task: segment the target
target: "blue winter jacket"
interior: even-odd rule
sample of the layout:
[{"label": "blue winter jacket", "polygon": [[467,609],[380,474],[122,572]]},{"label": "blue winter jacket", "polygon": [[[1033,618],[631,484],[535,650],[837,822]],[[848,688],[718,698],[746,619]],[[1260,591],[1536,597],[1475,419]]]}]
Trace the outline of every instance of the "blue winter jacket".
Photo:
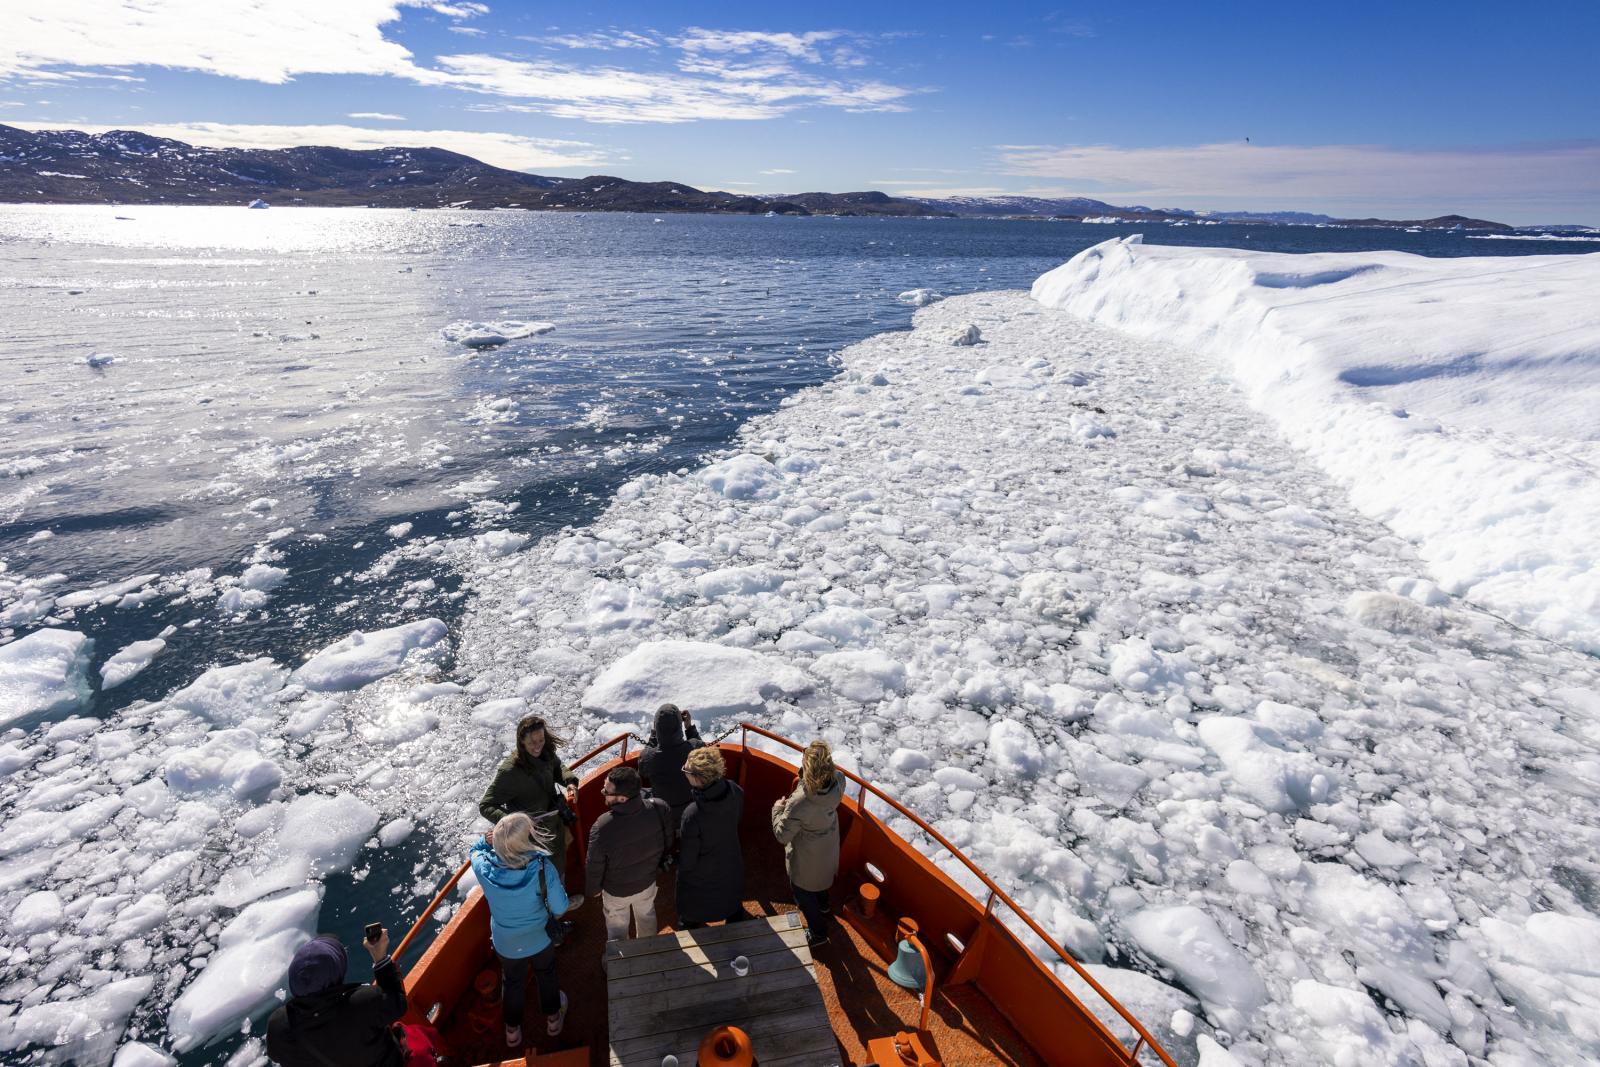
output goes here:
[{"label": "blue winter jacket", "polygon": [[[527,868],[511,868],[503,863],[488,842],[481,839],[472,846],[469,856],[472,868],[487,899],[490,910],[491,939],[494,948],[502,957],[518,959],[533,956],[550,945],[545,926],[551,911],[559,917],[568,907],[568,896],[548,854],[535,852]],[[538,877],[543,877],[550,912],[546,911],[539,889]]]}]

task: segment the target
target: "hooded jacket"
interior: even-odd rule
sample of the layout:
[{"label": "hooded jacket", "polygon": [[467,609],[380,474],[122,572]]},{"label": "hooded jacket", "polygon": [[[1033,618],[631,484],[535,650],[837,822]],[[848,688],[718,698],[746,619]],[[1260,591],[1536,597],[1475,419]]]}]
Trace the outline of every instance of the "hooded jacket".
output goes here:
[{"label": "hooded jacket", "polygon": [[537,819],[555,808],[555,793],[559,785],[577,784],[577,775],[565,768],[552,747],[548,745],[540,757],[519,764],[516,751],[509,754],[499,765],[494,777],[480,800],[480,814],[492,823],[513,812],[523,812]]},{"label": "hooded jacket", "polygon": [[292,998],[273,1012],[268,1022],[266,1042],[268,1057],[283,1067],[402,1067],[403,1057],[391,1026],[405,1014],[407,1006],[403,983],[393,960],[386,957],[373,967],[376,985],[341,983],[314,994]]},{"label": "hooded jacket", "polygon": [[830,888],[838,872],[840,842],[837,809],[844,795],[845,777],[836,773],[827,790],[818,794],[807,793],[803,782],[798,783],[790,797],[775,803],[772,812],[772,827],[776,839],[785,846],[786,865],[791,883],[798,888],[819,893]]},{"label": "hooded jacket", "polygon": [[[506,866],[486,840],[478,839],[469,852],[470,863],[489,904],[491,941],[496,952],[504,958],[519,959],[536,955],[550,945],[545,925],[551,915],[559,916],[566,911],[569,901],[560,876],[548,854],[535,851],[524,869]],[[543,879],[548,911],[541,897],[539,878]]]},{"label": "hooded jacket", "polygon": [[589,833],[585,887],[589,893],[601,891],[612,896],[632,896],[655,884],[661,856],[672,845],[673,833],[670,809],[661,799],[635,796],[610,808],[596,819]]},{"label": "hooded jacket", "polygon": [[689,785],[681,769],[689,752],[701,745],[701,738],[694,723],[689,723],[686,738],[682,721],[677,714],[669,711],[657,713],[650,739],[641,753],[639,764],[640,773],[647,780],[654,796],[667,802],[673,812],[675,825],[691,798]]},{"label": "hooded jacket", "polygon": [[683,813],[682,840],[676,887],[677,914],[682,922],[710,922],[725,919],[740,909],[743,897],[744,869],[739,831],[744,801],[744,791],[735,783],[722,779],[703,790],[693,790],[694,798]]}]

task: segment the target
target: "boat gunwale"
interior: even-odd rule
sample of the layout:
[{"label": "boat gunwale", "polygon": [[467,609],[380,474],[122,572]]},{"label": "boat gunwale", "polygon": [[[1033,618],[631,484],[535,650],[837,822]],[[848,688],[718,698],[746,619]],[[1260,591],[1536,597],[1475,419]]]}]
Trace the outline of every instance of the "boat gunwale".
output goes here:
[{"label": "boat gunwale", "polygon": [[[1067,965],[1133,1030],[1139,1039],[1130,1051],[1106,1027],[1103,1021],[1068,988],[1055,979],[1061,991],[1112,1044],[1123,1049],[1129,1064],[1137,1065],[1141,1051],[1148,1047],[1167,1067],[1178,1067],[1168,1053],[1139,1021],[1013,899],[955,845],[920,816],[859,775],[838,766],[834,770],[858,786],[856,807],[860,815],[874,820],[882,831],[904,841],[883,819],[869,810],[864,800],[869,793],[912,822],[967,868],[989,892],[983,908],[983,918],[999,920],[994,908],[996,901],[1002,902]],[[413,944],[423,927],[470,868],[470,862],[461,865],[423,910],[391,956],[399,960]],[[751,753],[748,735],[752,733],[801,754],[804,747],[787,738],[742,720],[738,725],[741,754]],[[566,766],[574,770],[620,744],[619,760],[627,760],[629,742],[637,736],[625,731],[604,742]],[[1049,963],[1019,938],[1016,942],[1049,972]],[[732,729],[708,745],[718,745],[733,733]],[[975,907],[978,901],[968,895]]]}]

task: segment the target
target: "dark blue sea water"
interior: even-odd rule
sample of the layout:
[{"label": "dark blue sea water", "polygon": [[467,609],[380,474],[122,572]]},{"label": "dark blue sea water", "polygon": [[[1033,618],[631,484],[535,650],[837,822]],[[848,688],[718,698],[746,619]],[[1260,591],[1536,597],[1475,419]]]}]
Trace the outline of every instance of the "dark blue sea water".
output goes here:
[{"label": "dark blue sea water", "polygon": [[[1395,249],[1433,256],[1550,254],[1587,250],[1572,243],[1473,239],[1465,235],[1271,226],[1135,226],[1018,221],[429,212],[315,209],[0,207],[0,416],[0,583],[0,612],[31,582],[53,575],[56,595],[150,573],[165,576],[160,593],[139,606],[83,608],[31,618],[16,606],[0,640],[54,620],[95,637],[98,658],[176,625],[166,653],[134,681],[96,699],[95,712],[165,693],[215,663],[266,654],[288,663],[354,629],[376,627],[421,610],[451,619],[455,580],[407,562],[375,577],[368,569],[397,543],[385,530],[409,522],[413,538],[504,528],[537,536],[595,514],[618,484],[642,472],[683,468],[726,443],[742,421],[832,373],[831,354],[877,331],[908,328],[913,310],[896,302],[899,291],[925,286],[946,294],[1021,287],[1089,245],[1138,230],[1151,243],[1230,246],[1288,252]],[[256,560],[290,572],[265,607],[234,618],[218,608],[215,579],[237,575]],[[551,320],[555,331],[475,354],[438,336],[453,320]]]}]

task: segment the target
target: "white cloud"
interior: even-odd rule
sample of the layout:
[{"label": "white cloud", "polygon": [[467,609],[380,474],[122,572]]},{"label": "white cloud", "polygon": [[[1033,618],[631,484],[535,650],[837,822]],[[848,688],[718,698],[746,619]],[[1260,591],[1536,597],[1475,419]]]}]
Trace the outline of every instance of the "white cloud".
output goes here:
[{"label": "white cloud", "polygon": [[1252,204],[1261,209],[1283,204],[1315,203],[1340,207],[1342,212],[1410,207],[1425,211],[1480,210],[1496,204],[1530,208],[1546,205],[1600,204],[1600,142],[1449,150],[1411,150],[1369,145],[1272,146],[1240,143],[1144,148],[1105,146],[999,146],[1005,172],[1059,180],[1095,197],[1197,202],[1208,201],[1217,206]]},{"label": "white cloud", "polygon": [[[409,7],[457,19],[487,13],[484,4],[417,0],[54,0],[48,11],[9,16],[0,45],[0,78],[55,79],[88,76],[132,78],[83,68],[162,67],[275,84],[306,74],[392,76],[424,85],[506,98],[510,102],[493,109],[541,113],[596,122],[682,122],[704,119],[766,120],[812,106],[856,111],[900,111],[914,90],[871,80],[840,80],[805,69],[830,62],[854,68],[861,59],[842,31],[791,33],[690,29],[670,41],[679,52],[677,69],[637,70],[534,61],[483,54],[445,55],[425,64],[382,31]],[[569,47],[656,48],[659,39],[628,30],[606,34],[548,39]],[[477,28],[453,25],[448,29],[473,35]]]},{"label": "white cloud", "polygon": [[815,64],[823,60],[815,45],[835,40],[845,35],[840,31],[817,31],[800,34],[751,31],[723,31],[711,30],[695,27],[686,30],[673,42],[687,52],[740,53],[772,51]]},{"label": "white cloud", "polygon": [[796,173],[795,169],[783,168],[774,168],[770,169],[762,170],[759,173],[763,175],[786,175]]},{"label": "white cloud", "polygon": [[586,68],[543,61],[525,61],[485,55],[438,56],[437,62],[455,87],[519,101],[478,106],[476,110],[534,112],[603,123],[684,122],[702,119],[753,120],[774,118],[808,106],[831,106],[853,111],[906,110],[900,101],[913,91],[879,82],[846,83],[813,77],[784,67],[772,67],[750,77],[697,65],[691,71],[659,73],[612,68]]},{"label": "white cloud", "polygon": [[[435,147],[464,154],[498,167],[522,171],[599,166],[611,161],[607,151],[587,142],[534,138],[502,133],[450,130],[371,129],[341,125],[268,125],[192,122],[188,123],[138,124],[137,130],[153,135],[210,147],[277,148],[313,145],[360,149],[396,147]],[[16,122],[11,125],[33,130],[62,128],[60,123]],[[124,127],[73,124],[72,128],[99,134]]]},{"label": "white cloud", "polygon": [[585,34],[554,35],[541,37],[525,36],[517,39],[539,44],[577,50],[656,49],[661,42],[653,36],[631,31],[612,30]]},{"label": "white cloud", "polygon": [[401,0],[167,0],[156,3],[136,3],[131,0],[59,0],[48,5],[6,12],[6,32],[0,38],[0,76],[37,75],[61,66],[152,66],[192,70],[278,85],[301,73],[409,75],[415,68],[409,50],[383,36],[382,26],[400,17]]},{"label": "white cloud", "polygon": [[405,116],[396,114],[377,112],[354,112],[346,114],[348,118],[363,120],[405,121]]}]

